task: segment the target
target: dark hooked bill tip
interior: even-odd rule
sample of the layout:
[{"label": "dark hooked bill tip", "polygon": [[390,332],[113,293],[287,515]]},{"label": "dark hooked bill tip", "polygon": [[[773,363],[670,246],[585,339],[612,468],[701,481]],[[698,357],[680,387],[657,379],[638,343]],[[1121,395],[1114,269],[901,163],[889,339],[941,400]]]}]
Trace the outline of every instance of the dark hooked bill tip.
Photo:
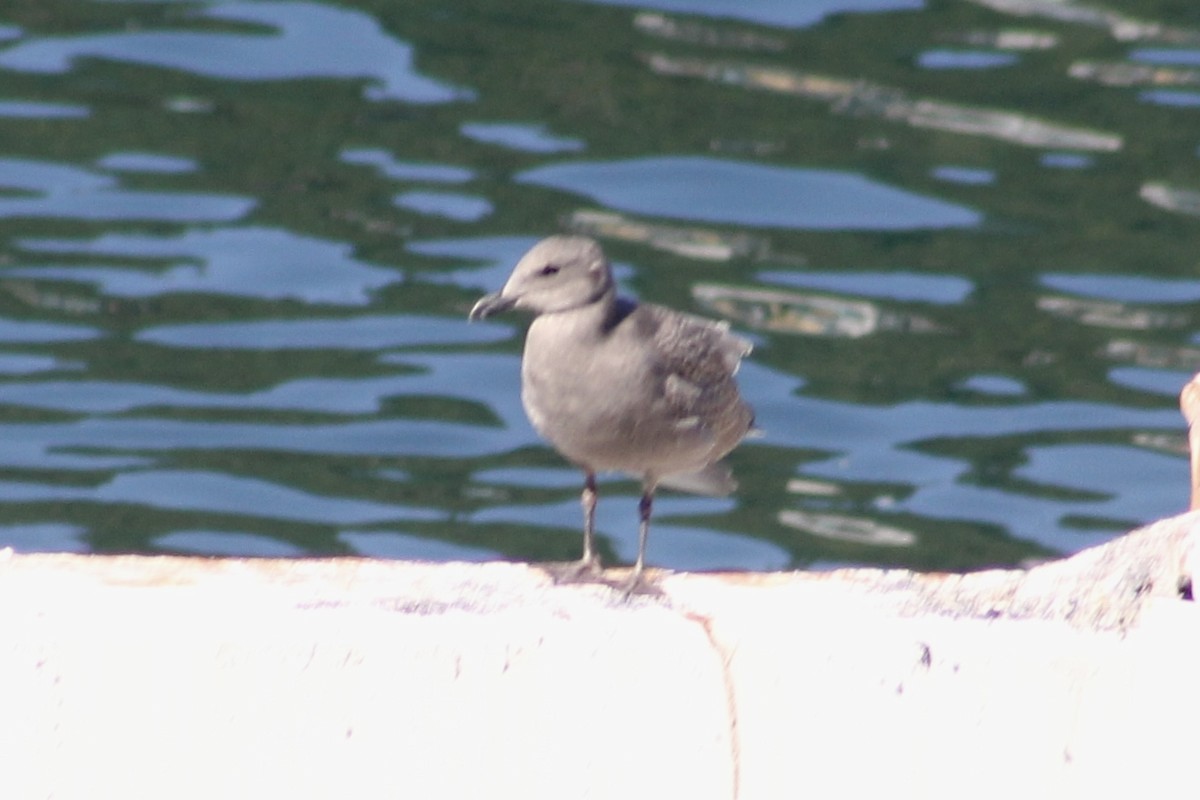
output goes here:
[{"label": "dark hooked bill tip", "polygon": [[468,317],[470,321],[482,320],[490,316],[511,309],[516,302],[514,297],[503,297],[500,292],[495,292],[479,299],[471,310]]}]

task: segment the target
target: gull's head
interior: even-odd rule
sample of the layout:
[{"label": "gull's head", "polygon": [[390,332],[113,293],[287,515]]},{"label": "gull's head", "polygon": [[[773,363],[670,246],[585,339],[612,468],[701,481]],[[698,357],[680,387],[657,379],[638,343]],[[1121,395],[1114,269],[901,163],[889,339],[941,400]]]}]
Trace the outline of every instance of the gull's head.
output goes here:
[{"label": "gull's head", "polygon": [[511,308],[525,309],[536,314],[561,312],[596,302],[615,290],[608,262],[598,243],[591,238],[580,236],[556,235],[542,240],[527,252],[517,264],[501,291],[482,297],[472,309],[469,316],[471,320],[483,319]]}]

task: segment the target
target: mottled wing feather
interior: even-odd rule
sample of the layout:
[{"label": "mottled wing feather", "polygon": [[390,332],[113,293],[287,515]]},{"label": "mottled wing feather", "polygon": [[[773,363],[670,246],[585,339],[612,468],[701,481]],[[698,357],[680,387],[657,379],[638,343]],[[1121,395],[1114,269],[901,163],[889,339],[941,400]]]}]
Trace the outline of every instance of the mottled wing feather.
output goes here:
[{"label": "mottled wing feather", "polygon": [[699,317],[683,314],[657,306],[644,306],[647,314],[655,324],[654,336],[655,350],[659,355],[661,369],[667,374],[674,375],[686,382],[704,388],[727,381],[735,375],[742,359],[752,351],[752,345],[748,340],[731,333],[727,322],[715,322]]},{"label": "mottled wing feather", "polygon": [[743,436],[752,416],[741,400],[733,379],[742,358],[751,351],[751,343],[729,332],[728,324],[679,313],[659,306],[642,306],[637,324],[654,342],[655,361],[651,370],[658,378],[662,401],[677,422],[677,430],[701,436],[716,446],[723,441],[729,447]]}]

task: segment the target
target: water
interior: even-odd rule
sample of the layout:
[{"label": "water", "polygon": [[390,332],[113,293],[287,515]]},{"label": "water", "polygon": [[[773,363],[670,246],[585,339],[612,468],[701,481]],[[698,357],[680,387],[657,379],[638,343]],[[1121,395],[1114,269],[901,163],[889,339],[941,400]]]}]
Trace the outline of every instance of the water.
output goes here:
[{"label": "water", "polygon": [[[1186,70],[1195,69],[1198,34],[1156,2],[1127,3],[1122,18],[1078,8],[1064,18],[1011,16],[977,5],[897,1],[585,3],[389,2],[77,3],[46,17],[40,0],[15,0],[0,15],[0,272],[0,543],[22,551],[129,552],[280,557],[347,554],[437,560],[574,559],[580,546],[579,475],[536,439],[519,404],[520,318],[467,325],[466,312],[540,236],[571,226],[603,239],[625,292],[730,321],[757,345],[740,378],[765,432],[731,456],[742,489],[723,500],[662,493],[648,559],[671,569],[783,569],[870,563],[948,570],[1010,564],[1089,546],[1185,506],[1189,479],[1177,390],[1200,367],[1199,118]],[[604,556],[628,562],[636,552],[637,483],[614,475],[602,483],[599,528]],[[1072,77],[1106,38],[1120,81]],[[1159,69],[1155,83],[1137,83],[1143,67]]]},{"label": "water", "polygon": [[549,187],[588,198],[601,206],[640,215],[698,222],[757,227],[832,230],[914,230],[978,225],[981,217],[976,211],[879,184],[854,173],[827,170],[799,169],[709,158],[676,156],[609,162],[564,162],[531,169],[514,176],[517,182]]}]

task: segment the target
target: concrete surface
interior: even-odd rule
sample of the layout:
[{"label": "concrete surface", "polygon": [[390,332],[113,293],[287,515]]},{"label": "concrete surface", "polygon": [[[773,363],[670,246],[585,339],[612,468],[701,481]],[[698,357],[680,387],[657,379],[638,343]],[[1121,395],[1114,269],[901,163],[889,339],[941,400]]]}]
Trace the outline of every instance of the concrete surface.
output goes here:
[{"label": "concrete surface", "polygon": [[0,554],[0,798],[552,798],[1001,797],[1190,796],[1196,792],[1195,722],[1200,716],[1196,669],[1200,646],[1200,615],[1188,597],[1200,513],[1164,521],[1097,550],[1032,570],[943,577],[864,569],[822,574],[718,575],[647,573],[661,593],[628,597],[604,584],[555,584],[554,570],[518,564],[426,564],[357,560],[255,560]]}]

